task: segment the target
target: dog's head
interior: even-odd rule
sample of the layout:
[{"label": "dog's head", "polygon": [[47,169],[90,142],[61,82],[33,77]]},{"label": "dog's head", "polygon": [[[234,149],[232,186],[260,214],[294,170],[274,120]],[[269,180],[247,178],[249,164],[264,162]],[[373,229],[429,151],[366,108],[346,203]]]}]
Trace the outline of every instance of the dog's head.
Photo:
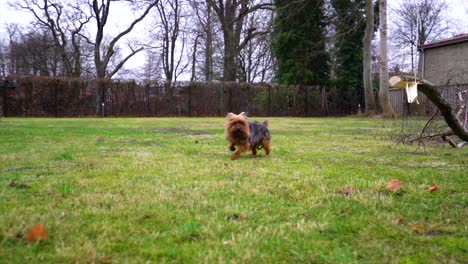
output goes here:
[{"label": "dog's head", "polygon": [[247,139],[250,135],[249,126],[247,115],[243,112],[238,115],[237,115],[233,113],[228,113],[226,117],[227,118],[226,129],[226,135],[235,139],[243,140]]}]

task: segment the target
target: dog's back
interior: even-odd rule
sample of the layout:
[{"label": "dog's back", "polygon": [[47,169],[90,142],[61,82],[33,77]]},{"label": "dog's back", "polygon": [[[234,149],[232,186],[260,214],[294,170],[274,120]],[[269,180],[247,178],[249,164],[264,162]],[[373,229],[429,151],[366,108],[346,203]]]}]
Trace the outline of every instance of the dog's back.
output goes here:
[{"label": "dog's back", "polygon": [[263,139],[267,139],[269,142],[271,138],[271,136],[267,126],[269,122],[265,121],[262,123],[255,121],[253,122],[249,122],[250,138],[250,145],[253,146],[261,145]]}]

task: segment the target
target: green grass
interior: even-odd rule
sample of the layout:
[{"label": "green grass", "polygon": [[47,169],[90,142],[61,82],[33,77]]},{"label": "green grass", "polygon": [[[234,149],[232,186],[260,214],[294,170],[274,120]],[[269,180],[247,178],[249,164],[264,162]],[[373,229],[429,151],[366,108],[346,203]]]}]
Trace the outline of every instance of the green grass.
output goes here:
[{"label": "green grass", "polygon": [[[393,122],[375,119],[343,118],[312,119],[292,118],[270,118],[272,156],[266,157],[262,149],[257,158],[245,153],[236,161],[231,161],[223,130],[224,118],[27,119],[9,118],[0,120],[0,262],[9,263],[101,263],[181,262],[186,263],[276,263],[468,263],[467,218],[468,148],[454,149],[446,145],[428,145],[424,148],[397,144],[389,139]],[[43,223],[50,235],[47,240],[30,244],[26,240],[29,229],[37,223]],[[386,183],[395,178],[403,181],[403,188],[395,194],[386,190]],[[428,194],[427,189],[434,183],[441,184],[437,191]]]}]

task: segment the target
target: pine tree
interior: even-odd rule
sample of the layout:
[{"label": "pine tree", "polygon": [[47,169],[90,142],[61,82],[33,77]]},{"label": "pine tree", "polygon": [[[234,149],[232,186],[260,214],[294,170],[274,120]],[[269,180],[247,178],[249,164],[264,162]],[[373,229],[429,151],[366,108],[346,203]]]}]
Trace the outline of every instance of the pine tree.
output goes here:
[{"label": "pine tree", "polygon": [[278,67],[277,77],[279,82],[283,84],[325,85],[328,81],[329,75],[329,57],[326,50],[325,39],[326,18],[324,14],[324,0],[298,0],[294,1],[286,0],[275,0],[275,5],[277,13],[274,23],[273,36],[273,50],[277,59]]},{"label": "pine tree", "polygon": [[362,40],[364,36],[365,24],[365,0],[332,0],[331,3],[334,10],[333,24],[335,29],[334,62],[335,84],[338,90],[341,109],[342,113],[350,113],[357,108],[357,103],[363,101],[363,70],[363,44]]}]

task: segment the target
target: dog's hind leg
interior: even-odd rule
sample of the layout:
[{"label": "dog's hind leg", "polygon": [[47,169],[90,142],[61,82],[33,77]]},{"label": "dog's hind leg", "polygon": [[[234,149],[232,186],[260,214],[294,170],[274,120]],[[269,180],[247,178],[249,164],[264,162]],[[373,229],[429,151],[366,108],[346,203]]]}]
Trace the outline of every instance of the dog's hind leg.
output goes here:
[{"label": "dog's hind leg", "polygon": [[268,155],[272,152],[271,151],[269,140],[265,139],[262,142],[262,146],[265,150],[267,156]]},{"label": "dog's hind leg", "polygon": [[257,149],[258,148],[254,147],[250,150],[252,150],[252,155],[256,155],[257,153]]}]

